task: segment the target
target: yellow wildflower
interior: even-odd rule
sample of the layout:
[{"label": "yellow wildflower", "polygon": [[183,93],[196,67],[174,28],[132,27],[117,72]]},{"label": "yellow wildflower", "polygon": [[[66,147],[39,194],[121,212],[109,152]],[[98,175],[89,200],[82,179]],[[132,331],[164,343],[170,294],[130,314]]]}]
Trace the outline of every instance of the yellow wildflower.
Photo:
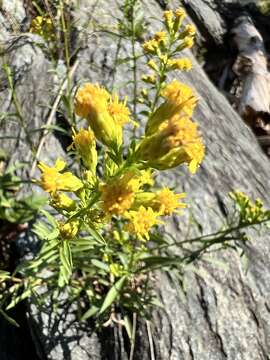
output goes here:
[{"label": "yellow wildflower", "polygon": [[94,85],[88,83],[78,90],[75,99],[75,111],[77,115],[86,118],[96,137],[100,141],[104,144],[108,146],[117,145],[117,146],[121,145],[122,141],[122,128],[109,113],[109,106],[110,94],[103,88],[98,85]]},{"label": "yellow wildflower", "polygon": [[70,198],[70,197],[63,193],[62,193],[57,192],[52,194],[51,205],[56,208],[68,211],[72,211],[76,209],[76,202]]},{"label": "yellow wildflower", "polygon": [[183,8],[179,8],[175,10],[175,16],[176,18],[185,17],[186,15],[186,13],[184,9]]},{"label": "yellow wildflower", "polygon": [[184,49],[193,47],[194,43],[194,38],[190,36],[185,36],[181,44],[177,47],[177,51],[182,51]]},{"label": "yellow wildflower", "polygon": [[58,223],[58,225],[61,237],[64,239],[71,239],[75,237],[78,232],[79,228],[79,221],[77,220],[73,220],[75,221],[70,221],[65,223],[61,222]]},{"label": "yellow wildflower", "polygon": [[170,215],[178,209],[181,208],[185,208],[186,204],[179,202],[180,199],[185,198],[186,194],[185,193],[177,194],[171,191],[168,187],[164,187],[163,189],[157,192],[155,197],[153,201],[153,209],[161,213],[161,215]]},{"label": "yellow wildflower", "polygon": [[87,83],[77,91],[75,99],[75,113],[79,116],[88,119],[88,115],[94,114],[98,112],[103,112],[107,110],[107,102],[110,98],[110,94],[103,88],[98,85],[94,85],[90,83]]},{"label": "yellow wildflower", "polygon": [[147,53],[150,53],[154,54],[156,53],[159,46],[158,42],[154,39],[153,39],[146,41],[142,46],[144,51]]},{"label": "yellow wildflower", "polygon": [[183,21],[186,16],[186,13],[183,8],[180,8],[175,11],[175,20],[173,28],[174,28],[174,32],[176,33],[179,29],[182,24]]},{"label": "yellow wildflower", "polygon": [[154,74],[150,74],[148,75],[144,75],[142,76],[142,80],[147,83],[154,84],[156,83],[156,76]]},{"label": "yellow wildflower", "polygon": [[157,130],[161,123],[177,114],[183,113],[189,116],[191,116],[193,112],[196,105],[197,99],[194,95],[192,89],[188,86],[182,83],[177,80],[175,80],[170,83],[162,90],[161,95],[166,99],[165,103],[161,104],[148,121],[146,128],[146,134],[148,135],[153,133]]},{"label": "yellow wildflower", "polygon": [[90,129],[86,130],[84,129],[80,129],[80,130],[77,134],[74,130],[73,133],[74,133],[72,137],[73,141],[73,144],[78,153],[82,159],[84,166],[95,174],[96,170],[97,163],[97,159],[96,142],[94,134],[92,130]]},{"label": "yellow wildflower", "polygon": [[53,193],[59,190],[65,191],[69,191],[74,192],[80,189],[83,185],[81,181],[75,176],[70,172],[60,173],[64,168],[66,164],[63,160],[58,159],[53,167],[48,166],[41,162],[38,166],[42,172],[41,178],[40,180],[40,184],[43,189],[48,192]]},{"label": "yellow wildflower", "polygon": [[130,111],[127,107],[126,105],[127,99],[124,100],[124,102],[119,102],[119,99],[117,95],[114,95],[111,99],[108,105],[108,110],[109,114],[113,117],[116,122],[122,126],[129,122],[130,120]]},{"label": "yellow wildflower", "polygon": [[140,179],[139,177],[141,185],[148,185],[152,186],[154,185],[154,181],[152,177],[152,171],[150,170],[141,170],[140,173]]},{"label": "yellow wildflower", "polygon": [[160,214],[153,211],[151,207],[147,208],[140,206],[137,212],[132,210],[126,213],[125,216],[129,221],[129,223],[125,226],[125,230],[137,236],[141,240],[145,240],[145,239],[149,240],[149,232],[151,228],[155,225],[156,225],[162,222],[157,219]]},{"label": "yellow wildflower", "polygon": [[152,59],[148,61],[147,65],[152,69],[155,71],[156,71],[160,70],[158,68],[158,64],[157,66],[156,62]]},{"label": "yellow wildflower", "polygon": [[158,31],[160,32],[156,32],[154,36],[154,38],[157,42],[159,45],[160,43],[164,44],[166,43],[167,35],[165,31]]},{"label": "yellow wildflower", "polygon": [[187,25],[186,26],[184,32],[189,36],[194,36],[196,33],[196,29],[194,25],[190,24],[189,24]]},{"label": "yellow wildflower", "polygon": [[52,21],[50,17],[44,16],[37,16],[32,20],[30,28],[30,32],[38,35],[42,36],[45,40],[50,41],[54,39],[55,35],[53,31],[54,29]]},{"label": "yellow wildflower", "polygon": [[149,166],[162,170],[172,168],[184,163],[188,163],[190,171],[194,173],[204,157],[204,147],[201,138],[198,134],[197,129],[197,125],[191,121],[188,117],[182,117],[176,114],[175,116],[166,121],[160,126],[159,130],[152,135],[145,137],[141,142],[136,155],[142,160],[147,161]]},{"label": "yellow wildflower", "polygon": [[183,58],[179,59],[169,59],[168,61],[168,65],[169,69],[174,70],[188,71],[192,69],[192,62],[187,58]]},{"label": "yellow wildflower", "polygon": [[167,10],[165,11],[164,11],[163,15],[166,27],[167,27],[169,31],[170,30],[172,29],[174,24],[174,20],[173,19],[174,15],[172,10]]},{"label": "yellow wildflower", "polygon": [[120,215],[125,213],[131,206],[134,200],[135,193],[138,191],[141,185],[140,177],[136,176],[133,172],[129,171],[120,177],[116,177],[110,182],[101,186],[102,196],[101,194],[102,207],[106,214],[110,216],[115,215]]}]

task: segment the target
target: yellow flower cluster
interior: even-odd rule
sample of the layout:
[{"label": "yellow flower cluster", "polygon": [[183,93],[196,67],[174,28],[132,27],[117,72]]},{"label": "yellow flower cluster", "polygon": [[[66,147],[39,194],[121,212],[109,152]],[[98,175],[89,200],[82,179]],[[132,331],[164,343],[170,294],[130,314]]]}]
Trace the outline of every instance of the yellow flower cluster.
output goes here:
[{"label": "yellow flower cluster", "polygon": [[199,164],[201,163],[204,157],[204,146],[197,130],[197,125],[194,123],[186,116],[175,115],[162,123],[157,131],[152,134],[145,137],[141,142],[137,152],[137,157],[147,162],[148,165],[159,170],[164,170],[172,168],[184,163],[188,163],[191,173],[195,173]]},{"label": "yellow flower cluster", "polygon": [[38,16],[32,20],[30,28],[30,32],[41,36],[46,40],[48,41],[52,41],[55,37],[54,31],[54,27],[51,18],[48,16]]},{"label": "yellow flower cluster", "polygon": [[229,194],[230,196],[235,202],[239,208],[240,212],[240,222],[241,224],[246,223],[250,224],[252,223],[261,222],[270,218],[270,212],[264,209],[263,207],[263,203],[260,199],[256,199],[254,203],[247,195],[240,191],[234,191]]},{"label": "yellow flower cluster", "polygon": [[73,129],[73,135],[72,139],[73,139],[72,147],[76,149],[78,154],[82,159],[84,165],[87,169],[92,171],[93,174],[95,174],[96,170],[97,163],[97,159],[96,142],[94,134],[92,130],[91,129],[85,130],[86,129],[81,129],[77,134]]},{"label": "yellow flower cluster", "polygon": [[149,240],[149,232],[151,228],[155,225],[159,224],[162,222],[157,219],[160,214],[155,212],[150,208],[146,208],[142,206],[140,206],[138,210],[139,211],[129,211],[126,215],[127,219],[129,219],[129,223],[126,225],[125,230],[137,236],[138,236],[138,238],[142,240],[146,239]]},{"label": "yellow flower cluster", "polygon": [[[154,72],[143,77],[144,82],[157,91],[154,102],[149,101],[149,92],[145,88],[141,92],[142,97],[148,101],[149,109],[144,136],[132,142],[128,152],[122,152],[123,125],[131,121],[131,113],[127,106],[127,99],[121,101],[117,94],[111,94],[104,88],[97,84],[86,83],[77,90],[74,101],[75,114],[87,120],[89,129],[73,130],[71,148],[79,157],[83,169],[81,179],[69,172],[64,172],[65,162],[58,159],[52,168],[42,163],[38,165],[42,173],[39,183],[51,195],[51,205],[63,215],[68,217],[67,221],[59,223],[59,231],[62,238],[67,239],[75,237],[80,229],[110,227],[112,232],[114,222],[123,221],[118,231],[125,231],[143,240],[149,239],[151,228],[161,223],[161,217],[171,215],[186,207],[182,200],[186,195],[182,193],[176,193],[167,187],[160,189],[154,187],[153,173],[154,169],[167,170],[182,164],[187,164],[191,173],[196,171],[204,156],[204,147],[196,124],[191,120],[197,101],[193,91],[190,87],[176,80],[166,84],[166,72],[174,70],[189,71],[193,66],[188,58],[171,58],[177,54],[179,48],[189,47],[193,41],[195,30],[192,25],[187,25],[181,33],[180,28],[186,15],[183,9],[164,11],[164,30],[156,32],[153,38],[142,45],[148,56],[148,66]],[[104,146],[104,155],[97,171],[98,159],[96,139]],[[113,263],[111,273],[118,274],[117,263]],[[68,195],[63,192],[71,192],[76,194]],[[119,235],[121,242],[123,238]]]},{"label": "yellow flower cluster", "polygon": [[122,143],[122,126],[130,120],[129,116],[130,112],[126,106],[126,100],[123,102],[119,102],[118,96],[112,96],[103,88],[98,85],[87,83],[77,91],[75,99],[75,113],[79,116],[85,118],[88,122],[96,137],[103,144],[108,146],[119,147]]},{"label": "yellow flower cluster", "polygon": [[58,191],[64,191],[75,192],[81,188],[83,184],[80,179],[79,179],[74,175],[70,172],[66,172],[62,173],[60,172],[65,169],[66,164],[62,159],[58,159],[53,167],[48,166],[43,163],[39,163],[38,167],[39,167],[42,172],[41,178],[39,182],[41,186],[45,191],[50,193],[54,193]]}]

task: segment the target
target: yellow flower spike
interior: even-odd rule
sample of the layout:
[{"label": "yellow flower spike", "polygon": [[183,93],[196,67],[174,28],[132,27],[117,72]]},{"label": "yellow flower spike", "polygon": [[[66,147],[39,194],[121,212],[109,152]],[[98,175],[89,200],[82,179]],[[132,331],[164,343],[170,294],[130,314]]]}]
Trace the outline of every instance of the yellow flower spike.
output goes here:
[{"label": "yellow flower spike", "polygon": [[176,115],[165,122],[160,127],[153,135],[147,136],[140,142],[137,152],[137,158],[146,161],[149,166],[161,170],[172,168],[184,163],[189,164],[189,168],[192,173],[194,173],[204,157],[204,146],[197,130],[197,125],[191,121],[188,117],[183,117]]},{"label": "yellow flower spike", "polygon": [[152,59],[148,61],[147,65],[153,70],[157,72],[159,71],[159,69],[157,63]]},{"label": "yellow flower spike", "polygon": [[79,221],[77,220],[73,220],[75,221],[70,221],[65,223],[61,222],[58,222],[58,224],[60,235],[62,238],[63,239],[73,239],[77,234],[79,230]]},{"label": "yellow flower spike", "polygon": [[156,54],[157,50],[158,50],[159,44],[155,39],[153,39],[146,41],[142,46],[144,51],[147,53],[154,54]]},{"label": "yellow flower spike", "polygon": [[175,80],[170,83],[162,90],[161,95],[165,98],[166,102],[160,105],[157,109],[149,119],[146,126],[146,135],[150,135],[157,131],[158,127],[167,119],[172,117],[176,114],[185,114],[191,117],[197,102],[197,98],[195,97],[193,92],[191,88],[177,80]]},{"label": "yellow flower spike", "polygon": [[77,91],[75,98],[75,113],[79,116],[86,118],[97,139],[102,143],[109,147],[116,145],[118,148],[122,143],[122,128],[114,119],[110,114],[108,110],[109,105],[110,95],[106,90],[98,85],[94,85],[89,83],[86,84]]},{"label": "yellow flower spike", "polygon": [[152,175],[153,175],[151,170],[141,170],[140,173],[140,181],[142,185],[148,185],[152,186],[154,185],[154,181],[152,177]]},{"label": "yellow flower spike", "polygon": [[65,167],[65,161],[58,159],[53,167],[48,166],[41,162],[38,166],[42,173],[41,178],[39,182],[41,187],[46,191],[50,193],[53,193],[57,191],[66,191],[75,192],[84,186],[83,185],[82,182],[75,176],[70,172],[60,173]]},{"label": "yellow flower spike", "polygon": [[96,142],[94,134],[92,130],[91,129],[85,130],[87,129],[80,129],[80,130],[77,134],[73,129],[73,135],[72,137],[74,146],[79,155],[82,159],[84,166],[94,174],[96,173],[97,159]]},{"label": "yellow flower spike", "polygon": [[149,232],[151,228],[155,225],[163,223],[161,221],[157,219],[160,214],[153,211],[150,207],[146,208],[142,206],[140,206],[137,212],[132,210],[128,212],[125,213],[125,217],[129,220],[129,223],[125,225],[124,229],[128,232],[137,236],[140,240],[144,241],[145,240],[149,240]]},{"label": "yellow flower spike", "polygon": [[108,105],[108,111],[109,113],[118,124],[122,126],[129,122],[130,122],[130,110],[126,107],[127,98],[125,98],[124,102],[120,102],[118,97],[117,95],[113,95],[110,100],[109,104]]},{"label": "yellow flower spike", "polygon": [[172,10],[165,10],[163,14],[165,25],[169,32],[170,31],[173,29],[174,21],[173,19],[174,15]]},{"label": "yellow flower spike", "polygon": [[180,8],[175,11],[175,18],[174,27],[173,25],[174,32],[177,32],[181,26],[184,19],[185,19],[186,15],[186,13],[184,9],[182,8]]},{"label": "yellow flower spike", "polygon": [[180,59],[169,59],[168,62],[168,66],[169,70],[173,70],[188,71],[192,69],[192,63],[190,59],[186,58],[182,58]]},{"label": "yellow flower spike", "polygon": [[62,193],[57,192],[52,194],[51,202],[50,203],[54,208],[69,211],[74,211],[76,208],[76,202],[70,198],[70,197],[63,193]]}]

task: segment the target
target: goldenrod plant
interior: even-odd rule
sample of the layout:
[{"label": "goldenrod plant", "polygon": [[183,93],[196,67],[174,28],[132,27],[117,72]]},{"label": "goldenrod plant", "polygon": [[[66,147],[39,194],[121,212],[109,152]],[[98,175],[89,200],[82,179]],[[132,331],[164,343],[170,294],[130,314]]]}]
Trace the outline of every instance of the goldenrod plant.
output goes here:
[{"label": "goldenrod plant", "polygon": [[[251,226],[260,225],[270,220],[270,213],[264,209],[260,201],[253,202],[244,194],[237,192],[231,195],[236,207],[230,224],[214,233],[180,241],[163,231],[163,226],[169,217],[175,214],[180,216],[185,209],[185,193],[176,193],[168,187],[156,185],[155,178],[159,172],[185,166],[194,177],[205,155],[205,149],[197,124],[191,119],[198,100],[192,88],[177,80],[167,82],[167,73],[174,71],[190,71],[193,65],[187,57],[180,57],[182,50],[192,47],[196,29],[191,25],[183,25],[185,14],[183,9],[164,11],[163,28],[142,45],[149,72],[143,76],[144,87],[138,100],[145,106],[145,128],[140,131],[143,135],[124,146],[123,131],[125,125],[132,122],[135,116],[128,108],[127,99],[120,99],[118,95],[97,84],[86,83],[79,87],[74,95],[74,111],[77,117],[69,150],[75,153],[78,172],[73,174],[63,159],[56,159],[55,164],[50,166],[41,162],[38,166],[42,174],[36,183],[48,194],[52,212],[42,211],[48,220],[36,224],[34,230],[41,241],[41,249],[33,259],[19,266],[14,273],[0,272],[0,282],[7,284],[1,295],[0,309],[3,314],[23,299],[30,297],[40,303],[46,299],[46,295],[52,295],[56,306],[61,293],[65,294],[65,299],[73,303],[84,299],[85,308],[80,317],[84,320],[93,316],[98,324],[112,324],[120,321],[126,328],[128,335],[133,338],[130,315],[135,314],[149,319],[152,306],[158,304],[150,274],[155,270],[181,269],[215,248],[239,248],[239,243],[247,241],[246,229]],[[170,249],[177,246],[179,255],[171,254]]]}]

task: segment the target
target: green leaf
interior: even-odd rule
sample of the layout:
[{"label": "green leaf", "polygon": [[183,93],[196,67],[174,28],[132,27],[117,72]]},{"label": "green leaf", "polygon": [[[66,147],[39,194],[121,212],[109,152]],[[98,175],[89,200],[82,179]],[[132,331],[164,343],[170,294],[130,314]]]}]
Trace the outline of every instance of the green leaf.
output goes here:
[{"label": "green leaf", "polygon": [[132,323],[129,317],[127,316],[129,315],[125,315],[124,318],[125,329],[126,329],[128,336],[131,341],[132,338],[133,328]]},{"label": "green leaf", "polygon": [[21,294],[11,301],[11,302],[6,308],[6,310],[8,310],[12,308],[18,304],[18,303],[27,298],[30,296],[31,296],[31,289],[28,289],[26,290]]},{"label": "green leaf", "polygon": [[60,262],[61,262],[58,282],[58,286],[63,287],[66,283],[67,285],[72,274],[72,266],[73,268],[72,261],[72,257],[70,248],[68,240],[64,240],[61,244],[60,249],[59,247]]},{"label": "green leaf", "polygon": [[17,327],[20,327],[18,323],[12,318],[5,313],[1,308],[0,310],[0,314],[11,324]]},{"label": "green leaf", "polygon": [[106,241],[103,237],[94,227],[94,226],[89,225],[91,226],[87,226],[87,229],[88,231],[93,237],[96,241],[104,245],[106,245]]},{"label": "green leaf", "polygon": [[102,314],[115,300],[120,293],[121,290],[126,280],[127,276],[125,275],[124,275],[114,284],[108,292],[102,305],[99,311],[99,314]]},{"label": "green leaf", "polygon": [[96,259],[92,259],[91,262],[93,265],[107,272],[109,272],[109,266],[105,263],[101,261]]},{"label": "green leaf", "polygon": [[91,306],[89,310],[85,312],[83,316],[81,318],[82,322],[83,321],[93,316],[98,313],[99,309],[97,306],[93,305],[94,306]]}]

